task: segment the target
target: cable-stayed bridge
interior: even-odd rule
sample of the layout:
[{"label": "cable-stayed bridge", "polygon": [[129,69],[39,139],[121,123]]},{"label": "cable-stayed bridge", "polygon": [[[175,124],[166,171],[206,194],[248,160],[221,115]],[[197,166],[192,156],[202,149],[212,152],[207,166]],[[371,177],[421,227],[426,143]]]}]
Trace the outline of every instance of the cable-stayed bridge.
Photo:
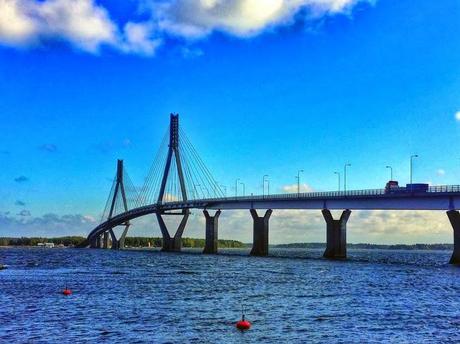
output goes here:
[{"label": "cable-stayed bridge", "polygon": [[[450,263],[460,264],[460,212],[460,185],[434,186],[423,189],[402,188],[317,192],[229,197],[222,190],[179,125],[179,115],[171,114],[169,126],[143,185],[140,189],[135,187],[123,165],[123,160],[118,160],[116,173],[111,190],[104,209],[100,224],[90,232],[85,245],[94,248],[124,248],[124,241],[133,219],[152,214],[156,215],[162,235],[164,251],[180,251],[182,238],[191,209],[202,209],[206,219],[206,237],[204,253],[217,253],[218,227],[218,219],[222,210],[248,209],[253,220],[253,240],[252,255],[264,256],[268,254],[269,232],[269,219],[274,209],[320,209],[326,222],[327,243],[324,257],[333,259],[346,258],[346,226],[352,210],[445,210],[454,230],[454,249]],[[164,216],[180,216],[181,220],[174,233],[166,227]],[[330,211],[334,209],[343,211],[340,219],[334,219]],[[122,234],[117,238],[114,230],[118,226],[124,226]],[[259,216],[258,210],[265,210],[264,216]],[[215,210],[214,215],[210,215],[209,210]]]}]

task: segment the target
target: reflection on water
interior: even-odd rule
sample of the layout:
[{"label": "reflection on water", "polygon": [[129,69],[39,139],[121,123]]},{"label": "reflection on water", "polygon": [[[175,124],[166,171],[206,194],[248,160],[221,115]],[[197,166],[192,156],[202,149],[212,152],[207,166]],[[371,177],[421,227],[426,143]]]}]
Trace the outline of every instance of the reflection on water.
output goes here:
[{"label": "reflection on water", "polygon": [[[271,249],[272,258],[247,257],[248,250],[222,250],[220,255],[201,255],[199,250],[187,250],[183,253],[161,253],[156,250],[142,251],[121,251],[78,249],[9,249],[0,249],[0,263],[10,266],[0,274],[0,342],[106,342],[194,343],[317,342],[456,342],[460,341],[460,269],[448,265],[450,251],[408,251],[350,250],[348,261],[329,261],[321,259],[321,250],[285,249]],[[244,334],[236,330],[233,325],[240,315],[241,302],[245,305],[247,317],[253,324],[252,329]],[[65,297],[60,294],[66,283],[73,291],[73,296]]]}]

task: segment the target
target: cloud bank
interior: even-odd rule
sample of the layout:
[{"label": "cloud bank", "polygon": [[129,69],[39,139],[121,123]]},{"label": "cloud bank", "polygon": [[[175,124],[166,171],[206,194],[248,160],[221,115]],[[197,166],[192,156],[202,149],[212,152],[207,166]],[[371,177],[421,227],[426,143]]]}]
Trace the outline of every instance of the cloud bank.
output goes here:
[{"label": "cloud bank", "polygon": [[[347,242],[352,243],[412,244],[417,243],[452,243],[452,229],[445,212],[433,211],[376,211],[353,211],[347,226]],[[269,240],[270,244],[276,244],[300,242],[326,242],[326,225],[320,210],[274,210],[270,220]],[[248,243],[252,243],[253,237],[252,220],[248,210],[236,210],[234,211],[223,211],[219,219],[219,238],[237,240]],[[162,236],[156,218],[152,215],[133,220],[129,236]],[[205,238],[205,220],[201,210],[192,210],[192,215],[189,220],[183,236],[187,237]],[[171,216],[165,219],[168,228],[177,228],[179,219]],[[340,218],[341,211],[333,211],[334,218]],[[266,210],[258,210],[259,215],[263,215]]]},{"label": "cloud bank", "polygon": [[268,30],[273,30],[278,27],[291,25],[299,20],[307,21],[338,14],[349,14],[355,5],[361,2],[372,2],[372,0],[199,0],[138,0],[139,10],[126,20],[118,22],[110,10],[93,0],[0,0],[0,44],[16,47],[25,47],[45,45],[52,41],[60,41],[68,43],[76,49],[91,53],[99,53],[101,46],[108,46],[121,52],[151,56],[170,37],[192,41],[204,38],[216,31],[238,37],[252,37]]},{"label": "cloud bank", "polygon": [[[376,211],[353,211],[347,226],[347,242],[352,243],[377,243],[390,244],[403,243],[407,244],[416,243],[452,243],[452,229],[445,212],[433,211]],[[94,216],[78,214],[59,215],[51,213],[38,216],[33,216],[29,211],[25,210],[17,214],[9,212],[0,212],[0,227],[3,236],[44,236],[50,237],[72,235],[86,236],[98,223]],[[274,244],[300,242],[326,242],[326,226],[320,211],[316,210],[275,210],[270,219],[269,243]],[[219,237],[223,239],[235,239],[251,244],[253,237],[252,220],[248,210],[239,210],[237,211],[223,211],[219,221]],[[161,236],[161,232],[154,214],[133,220],[129,236]],[[192,210],[192,215],[188,221],[184,236],[204,238],[205,232],[205,220],[201,210]],[[174,216],[164,218],[168,228],[177,228],[179,218]],[[333,211],[333,217],[340,218],[340,211]],[[118,227],[115,232],[119,235],[121,227]],[[263,215],[264,210],[258,210],[259,215]]]},{"label": "cloud bank", "polygon": [[86,236],[91,229],[97,224],[94,218],[86,215],[76,214],[59,215],[51,213],[41,216],[33,217],[28,210],[23,210],[15,216],[13,216],[9,213],[0,213],[0,227],[2,230],[2,235],[7,236],[21,237],[22,236],[56,236],[79,235]]}]

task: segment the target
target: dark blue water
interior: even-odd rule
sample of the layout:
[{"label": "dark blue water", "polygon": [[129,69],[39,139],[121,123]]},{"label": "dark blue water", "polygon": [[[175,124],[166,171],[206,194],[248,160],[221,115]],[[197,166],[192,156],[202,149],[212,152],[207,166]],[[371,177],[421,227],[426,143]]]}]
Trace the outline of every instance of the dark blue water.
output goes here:
[{"label": "dark blue water", "polygon": [[[79,249],[26,249],[0,248],[0,263],[9,265],[8,269],[0,271],[0,342],[42,343],[50,342],[171,343],[344,343],[394,342],[399,343],[444,342],[460,342],[460,269],[447,265],[450,252],[357,250],[349,252],[350,259],[346,261],[329,261],[320,259],[320,250],[272,250],[273,257],[263,258],[247,257],[245,251],[231,250],[224,255],[206,256],[192,250],[187,253],[161,253],[157,251],[120,251]],[[234,322],[239,319],[241,302],[244,302],[248,319],[253,323],[252,330],[242,333],[235,329]],[[74,291],[71,297],[60,294],[66,283]]]}]

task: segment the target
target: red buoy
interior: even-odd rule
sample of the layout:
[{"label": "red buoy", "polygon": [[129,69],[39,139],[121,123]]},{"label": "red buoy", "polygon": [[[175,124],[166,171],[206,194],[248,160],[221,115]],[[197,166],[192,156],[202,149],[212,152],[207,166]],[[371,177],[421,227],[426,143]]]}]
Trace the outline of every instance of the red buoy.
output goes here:
[{"label": "red buoy", "polygon": [[242,331],[249,330],[251,326],[251,324],[249,321],[245,320],[245,317],[243,305],[242,306],[242,316],[241,320],[236,323],[236,327],[240,330]]},{"label": "red buoy", "polygon": [[62,293],[64,294],[62,295],[68,296],[72,294],[72,291],[70,289],[66,288],[65,288]]},{"label": "red buoy", "polygon": [[251,323],[249,321],[245,320],[244,320],[244,316],[243,319],[243,320],[241,320],[236,323],[236,327],[240,330],[244,331],[245,330],[249,330],[251,326]]}]

